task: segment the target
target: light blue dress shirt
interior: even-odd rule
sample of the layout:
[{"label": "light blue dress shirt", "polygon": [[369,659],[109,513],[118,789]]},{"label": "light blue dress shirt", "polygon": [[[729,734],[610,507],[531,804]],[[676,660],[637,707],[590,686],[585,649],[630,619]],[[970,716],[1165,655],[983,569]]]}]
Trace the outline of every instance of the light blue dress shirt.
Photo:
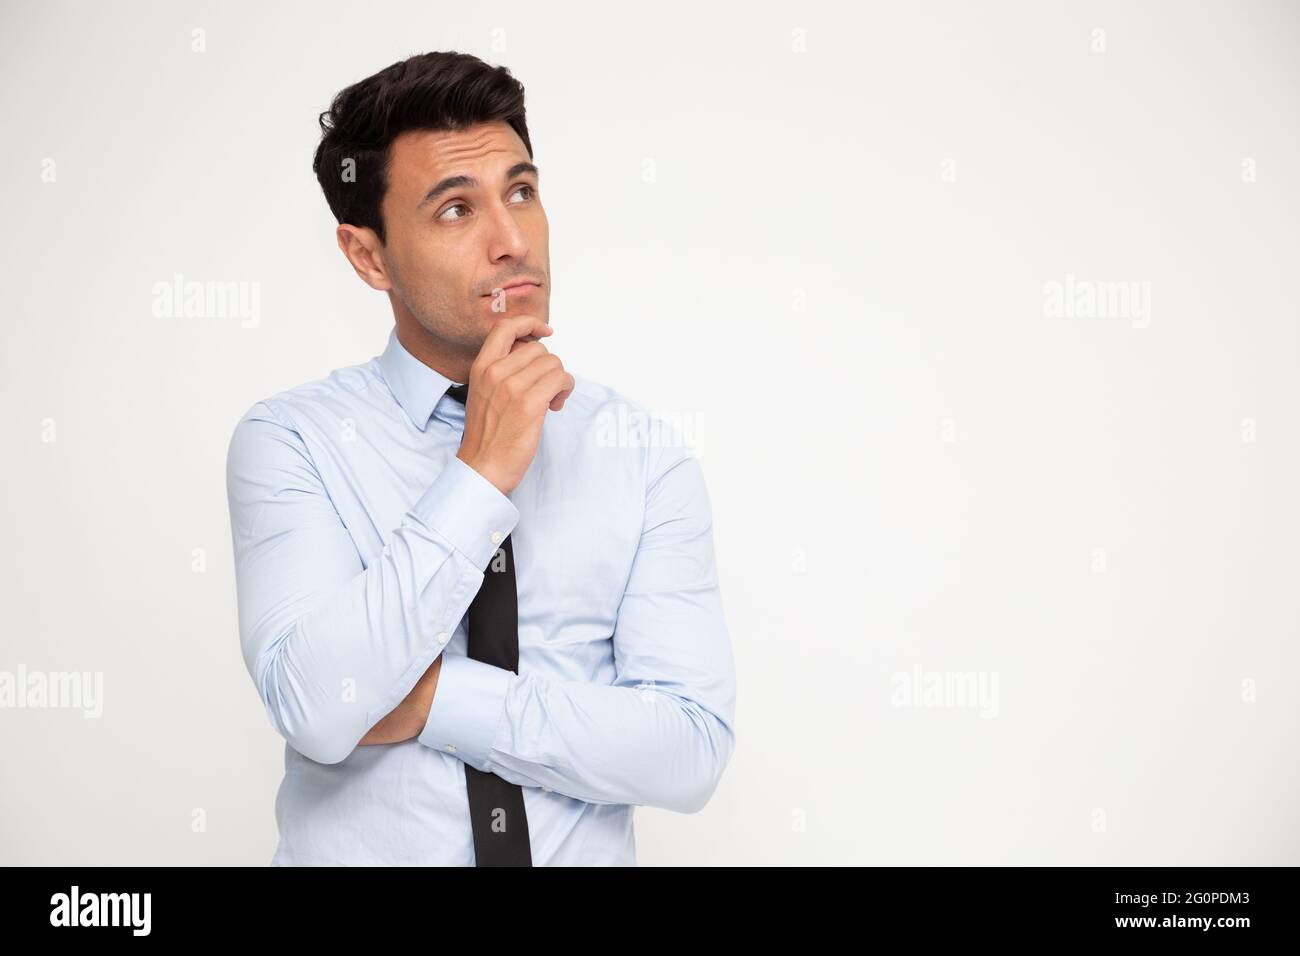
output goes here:
[{"label": "light blue dress shirt", "polygon": [[[582,376],[561,412],[547,411],[537,454],[520,484],[508,497],[458,458],[465,408],[444,393],[452,382],[408,353],[392,331],[382,355],[255,403],[236,425],[228,449],[227,474],[243,657],[275,731],[285,738],[285,774],[274,803],[280,838],[271,865],[474,865],[464,766],[487,770],[522,786],[534,865],[636,865],[633,810],[640,804],[694,813],[708,802],[734,750],[735,673],[716,572],[710,505],[699,459],[641,406]],[[505,535],[512,535],[518,590],[519,674],[467,658],[467,611]],[[440,653],[444,657],[428,721],[418,737],[397,744],[358,745],[367,731],[401,702]]]}]

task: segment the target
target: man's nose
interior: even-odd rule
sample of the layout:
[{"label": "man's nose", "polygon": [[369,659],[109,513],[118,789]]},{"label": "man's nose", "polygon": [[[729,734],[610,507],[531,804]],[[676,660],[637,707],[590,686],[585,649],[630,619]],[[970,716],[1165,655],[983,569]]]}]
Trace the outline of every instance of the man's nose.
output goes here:
[{"label": "man's nose", "polygon": [[491,211],[491,233],[489,254],[493,262],[507,256],[523,260],[529,252],[528,240],[511,210],[505,204],[496,204]]}]

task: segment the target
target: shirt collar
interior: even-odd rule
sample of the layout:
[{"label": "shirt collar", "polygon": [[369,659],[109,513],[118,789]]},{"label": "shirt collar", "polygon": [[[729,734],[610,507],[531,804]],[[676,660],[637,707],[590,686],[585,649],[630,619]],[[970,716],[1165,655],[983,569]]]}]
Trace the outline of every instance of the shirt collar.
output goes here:
[{"label": "shirt collar", "polygon": [[397,338],[397,331],[395,325],[390,332],[386,347],[378,359],[378,365],[393,394],[417,428],[424,432],[435,407],[451,385],[458,384],[422,362],[407,351]]}]

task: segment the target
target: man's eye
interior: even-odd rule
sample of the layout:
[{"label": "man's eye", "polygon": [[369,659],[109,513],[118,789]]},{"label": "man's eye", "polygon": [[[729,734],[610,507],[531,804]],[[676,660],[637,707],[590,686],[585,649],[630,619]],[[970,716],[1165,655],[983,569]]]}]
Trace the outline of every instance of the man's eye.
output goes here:
[{"label": "man's eye", "polygon": [[461,216],[456,216],[449,219],[446,214],[455,209],[467,209],[464,203],[457,203],[450,206],[439,215],[437,219],[444,221],[455,221],[465,217]]},{"label": "man's eye", "polygon": [[525,184],[521,184],[511,195],[516,195],[521,190],[527,190],[528,194],[525,198],[525,201],[534,197],[535,191],[531,185]]}]

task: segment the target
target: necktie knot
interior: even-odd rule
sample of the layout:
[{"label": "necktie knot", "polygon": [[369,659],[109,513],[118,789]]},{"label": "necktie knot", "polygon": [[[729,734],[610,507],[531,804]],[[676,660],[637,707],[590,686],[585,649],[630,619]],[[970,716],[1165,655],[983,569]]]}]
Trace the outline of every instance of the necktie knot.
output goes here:
[{"label": "necktie knot", "polygon": [[467,402],[468,390],[468,383],[464,384],[454,384],[448,388],[446,394],[464,406]]}]

